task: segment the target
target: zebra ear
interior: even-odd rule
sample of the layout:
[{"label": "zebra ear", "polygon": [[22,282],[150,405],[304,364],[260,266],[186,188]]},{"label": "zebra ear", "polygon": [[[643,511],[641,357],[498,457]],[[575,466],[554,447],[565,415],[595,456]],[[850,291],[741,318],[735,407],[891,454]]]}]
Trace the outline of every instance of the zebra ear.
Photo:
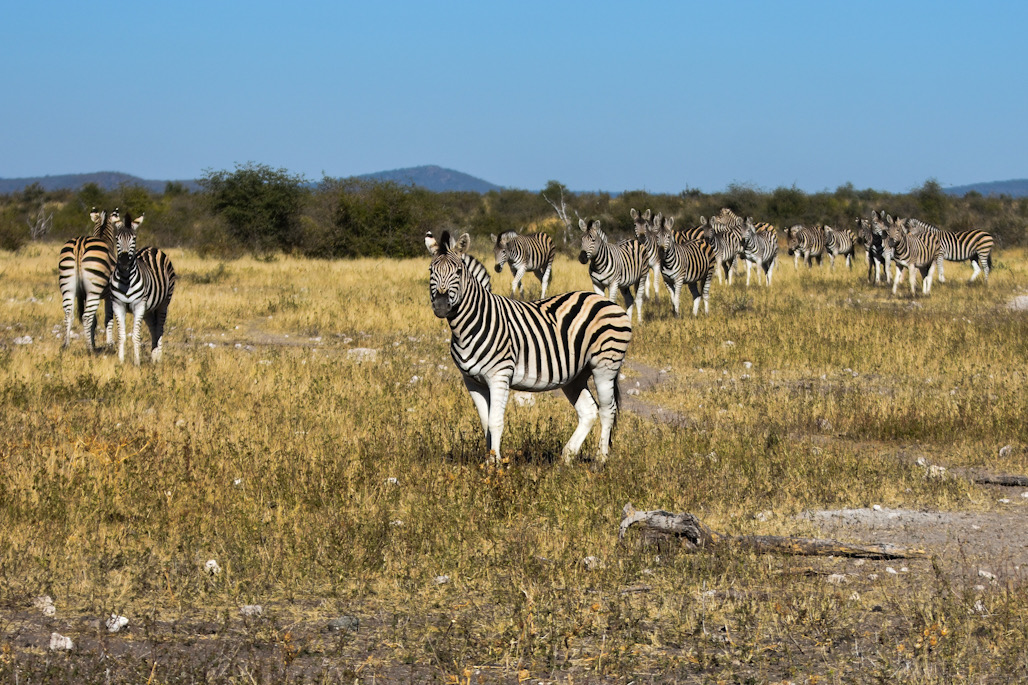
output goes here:
[{"label": "zebra ear", "polygon": [[706,217],[701,215],[700,220],[700,225],[702,226],[707,225],[708,221],[707,221]]},{"label": "zebra ear", "polygon": [[496,235],[494,234],[490,234],[490,239],[494,244],[498,244],[498,240]]},{"label": "zebra ear", "polygon": [[438,242],[438,254],[443,255],[447,254],[452,243],[452,239],[448,231],[444,230],[442,233]]},{"label": "zebra ear", "polygon": [[630,213],[631,218],[635,221],[638,221],[640,216],[639,212],[634,208],[631,208]]},{"label": "zebra ear", "polygon": [[672,229],[675,222],[675,218],[672,216],[668,216],[665,220],[665,226],[668,230]]},{"label": "zebra ear", "polygon": [[[585,220],[580,218],[579,221],[579,227],[582,232],[584,232],[588,230],[589,226],[589,224],[587,224]],[[634,208],[632,211],[635,212]]]},{"label": "zebra ear", "polygon": [[451,245],[451,249],[461,254],[466,253],[470,246],[471,240],[470,235],[465,232],[460,237],[455,244]]},{"label": "zebra ear", "polygon": [[134,219],[131,223],[132,229],[134,231],[138,230],[139,226],[143,223],[145,215],[141,214],[138,218]]},{"label": "zebra ear", "polygon": [[95,207],[93,207],[90,212],[89,216],[91,221],[95,223],[101,218],[102,214],[97,211]]},{"label": "zebra ear", "polygon": [[427,231],[425,235],[425,242],[426,248],[432,257],[437,255],[439,251],[439,246],[431,231]]},{"label": "zebra ear", "polygon": [[599,219],[598,219],[591,221],[591,227],[598,230],[600,229],[601,223]]},{"label": "zebra ear", "polygon": [[652,214],[650,209],[648,209],[644,212],[643,217],[646,221],[650,221]]}]

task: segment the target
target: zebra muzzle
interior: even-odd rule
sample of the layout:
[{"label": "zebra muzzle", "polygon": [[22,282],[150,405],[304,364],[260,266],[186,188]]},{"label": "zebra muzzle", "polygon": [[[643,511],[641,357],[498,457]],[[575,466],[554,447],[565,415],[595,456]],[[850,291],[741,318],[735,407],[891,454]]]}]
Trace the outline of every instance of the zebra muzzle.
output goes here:
[{"label": "zebra muzzle", "polygon": [[451,309],[449,301],[447,296],[445,294],[436,296],[432,300],[433,313],[439,318],[446,318],[450,313]]},{"label": "zebra muzzle", "polygon": [[581,264],[586,264],[589,262],[589,258],[587,252],[583,250],[580,253],[578,259]]}]

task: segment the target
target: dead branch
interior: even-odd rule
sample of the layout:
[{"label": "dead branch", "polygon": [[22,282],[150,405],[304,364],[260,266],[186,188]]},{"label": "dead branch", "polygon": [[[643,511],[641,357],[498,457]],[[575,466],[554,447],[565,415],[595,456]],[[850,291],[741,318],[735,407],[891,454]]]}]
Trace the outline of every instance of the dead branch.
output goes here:
[{"label": "dead branch", "polygon": [[26,221],[30,230],[30,235],[33,240],[38,240],[45,236],[50,230],[52,226],[53,212],[48,215],[45,214],[45,205],[41,204],[35,220],[29,219]]},{"label": "dead branch", "polygon": [[[553,208],[559,217],[563,222],[565,226],[563,237],[564,244],[568,244],[571,239],[572,233],[573,225],[568,215],[568,210],[563,187],[560,187],[560,207],[543,193],[543,197]],[[576,217],[579,215],[576,210]]]},{"label": "dead branch", "polygon": [[814,556],[837,556],[876,559],[889,559],[922,557],[927,555],[923,550],[907,549],[886,543],[863,545],[844,543],[835,540],[776,536],[728,536],[713,531],[692,514],[687,513],[673,514],[664,510],[638,511],[629,503],[623,508],[618,539],[623,539],[628,528],[639,525],[645,537],[675,537],[681,539],[683,547],[689,550],[709,549],[732,544],[761,553]]},{"label": "dead branch", "polygon": [[977,484],[998,485],[1012,487],[1028,487],[1028,476],[979,474],[972,476],[972,481]]}]

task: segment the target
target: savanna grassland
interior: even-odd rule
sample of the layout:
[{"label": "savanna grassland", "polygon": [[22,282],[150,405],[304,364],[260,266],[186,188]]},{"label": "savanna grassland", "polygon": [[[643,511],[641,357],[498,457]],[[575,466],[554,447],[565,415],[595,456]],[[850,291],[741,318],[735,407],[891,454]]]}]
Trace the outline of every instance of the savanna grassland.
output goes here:
[{"label": "savanna grassland", "polygon": [[[161,365],[121,366],[110,351],[91,357],[81,336],[63,351],[56,245],[32,244],[0,258],[0,682],[599,682],[1007,682],[1028,679],[1028,502],[1022,490],[974,484],[968,473],[1028,474],[1028,313],[1007,307],[1028,285],[1025,251],[1000,251],[989,287],[965,284],[971,268],[952,264],[929,298],[866,284],[862,254],[853,268],[796,270],[783,252],[773,288],[713,285],[709,317],[673,319],[666,291],[636,327],[625,371],[626,401],[608,464],[597,473],[586,462],[560,467],[559,451],[575,426],[575,413],[559,393],[536,395],[534,404],[509,403],[504,444],[510,469],[484,468],[479,419],[448,354],[448,331],[427,305],[428,259],[328,261],[295,258],[211,260],[169,249],[179,275]],[[807,511],[871,508],[941,512],[939,525],[834,528],[831,536],[853,542],[891,541],[928,551],[927,558],[891,561],[769,556],[731,547],[696,553],[617,540],[620,511],[628,501],[640,509],[688,510],[721,533],[826,536]],[[585,266],[561,256],[554,268],[552,292],[589,288]],[[111,635],[102,625],[112,613],[129,618],[128,628]],[[48,650],[54,631],[75,641],[69,653]],[[50,594],[57,612],[48,618],[32,603]],[[509,292],[510,274],[492,274],[495,292]],[[327,629],[341,617],[359,618],[359,628]],[[628,395],[646,373],[662,381]],[[261,615],[241,616],[243,605],[261,605]],[[662,407],[661,416],[630,407]]]}]

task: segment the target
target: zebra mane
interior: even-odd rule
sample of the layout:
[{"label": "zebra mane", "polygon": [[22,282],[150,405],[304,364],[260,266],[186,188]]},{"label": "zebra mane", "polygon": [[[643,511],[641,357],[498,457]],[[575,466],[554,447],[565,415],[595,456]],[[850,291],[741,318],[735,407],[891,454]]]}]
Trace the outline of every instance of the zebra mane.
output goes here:
[{"label": "zebra mane", "polygon": [[517,230],[509,230],[501,233],[497,236],[497,240],[496,242],[497,246],[502,246],[512,239],[518,236]]},{"label": "zebra mane", "polygon": [[444,230],[442,233],[438,242],[438,255],[445,255],[449,253],[451,238],[448,230]]}]

